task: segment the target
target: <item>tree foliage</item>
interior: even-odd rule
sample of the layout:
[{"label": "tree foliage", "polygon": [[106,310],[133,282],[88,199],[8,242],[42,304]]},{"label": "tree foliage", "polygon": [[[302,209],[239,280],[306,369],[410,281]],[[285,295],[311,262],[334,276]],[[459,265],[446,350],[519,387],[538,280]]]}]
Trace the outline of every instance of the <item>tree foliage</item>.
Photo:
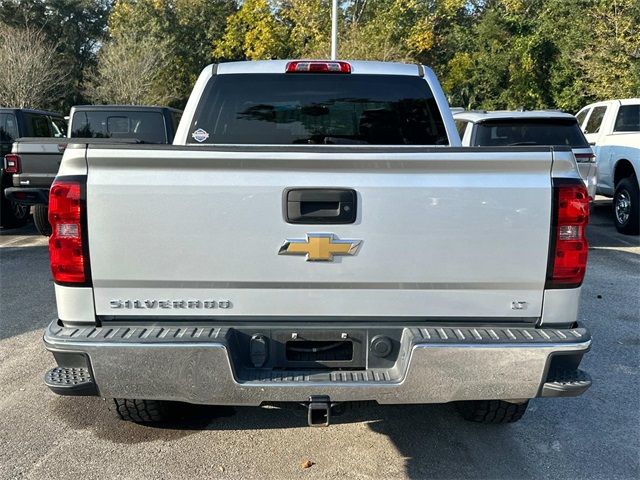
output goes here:
[{"label": "tree foliage", "polygon": [[87,95],[96,104],[166,105],[177,99],[161,86],[161,73],[169,67],[169,60],[170,52],[162,43],[158,43],[150,37],[138,38],[131,34],[123,34],[105,44],[100,51],[98,66],[90,76],[87,87]]},{"label": "tree foliage", "polygon": [[287,31],[285,27],[273,14],[272,6],[268,0],[245,0],[237,12],[231,15],[228,20],[223,38],[213,51],[213,55],[217,57],[235,59],[239,58],[254,60],[286,57],[288,52],[286,38]]},{"label": "tree foliage", "polygon": [[637,95],[640,90],[640,3],[636,0],[599,0],[590,10],[587,19],[592,31],[586,44],[576,57],[577,65],[583,75],[589,77],[590,81],[585,83],[586,94],[594,99],[600,96],[611,98],[627,97]]},{"label": "tree foliage", "polygon": [[62,67],[54,44],[48,42],[45,35],[41,31],[30,28],[20,29],[6,25],[0,25],[0,65],[2,65],[2,77],[0,83],[0,105],[22,108],[28,107],[36,108],[46,104],[50,99],[61,96],[62,88],[67,82],[67,75]]},{"label": "tree foliage", "polygon": [[331,8],[331,0],[283,0],[280,4],[278,15],[287,30],[288,36],[286,40],[291,50],[290,55],[303,58],[329,58],[330,50],[331,17],[328,13]]},{"label": "tree foliage", "polygon": [[0,24],[8,25],[21,30],[26,29],[40,32],[44,43],[56,45],[57,59],[64,68],[68,85],[62,95],[50,100],[46,99],[39,107],[66,110],[73,104],[83,103],[85,99],[83,95],[85,75],[95,64],[97,52],[104,37],[107,19],[113,0],[0,0]]},{"label": "tree foliage", "polygon": [[157,78],[153,85],[154,91],[151,95],[159,98],[172,98],[171,106],[184,106],[189,93],[200,71],[208,64],[222,60],[212,54],[213,48],[221,39],[228,18],[235,10],[235,2],[231,0],[117,0],[114,6],[108,22],[110,41],[117,42],[128,37],[132,37],[143,43],[148,42],[155,43],[157,49],[162,50],[165,60],[159,64]]},{"label": "tree foliage", "polygon": [[359,9],[355,9],[345,20],[340,37],[340,53],[347,58],[356,58],[370,60],[393,61],[410,61],[413,55],[429,49],[432,45],[433,39],[431,28],[431,20],[425,3],[414,0],[382,0],[375,2],[362,2]]},{"label": "tree foliage", "polygon": [[640,20],[640,3],[634,0],[488,0],[473,16],[466,49],[458,49],[446,63],[435,64],[453,104],[476,108],[559,108],[574,112],[591,101],[640,95],[640,36],[637,31]]},{"label": "tree foliage", "polygon": [[[349,59],[419,62],[435,69],[452,104],[472,108],[558,108],[574,112],[589,101],[640,95],[640,2],[636,0],[339,0],[339,57]],[[145,90],[136,101],[163,101],[175,106],[183,106],[199,72],[207,64],[221,61],[284,58],[328,58],[330,50],[331,0],[0,0],[0,22],[21,29],[38,28],[55,47],[70,77],[70,87],[64,101],[67,107],[88,92],[104,103],[131,97],[131,93],[116,92],[108,83],[109,75],[117,75],[118,65],[135,75],[143,75],[139,85]],[[121,89],[134,89],[122,74]],[[85,78],[91,78],[90,88],[85,88]],[[43,106],[56,105],[45,100]]]}]

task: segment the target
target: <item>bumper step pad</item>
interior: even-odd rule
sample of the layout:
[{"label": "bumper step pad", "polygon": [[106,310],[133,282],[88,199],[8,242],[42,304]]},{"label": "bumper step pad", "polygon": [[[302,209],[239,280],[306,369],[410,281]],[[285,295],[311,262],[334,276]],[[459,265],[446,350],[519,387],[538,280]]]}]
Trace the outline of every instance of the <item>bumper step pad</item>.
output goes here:
[{"label": "bumper step pad", "polygon": [[544,384],[542,390],[541,397],[557,397],[578,396],[585,392],[590,387],[592,383],[590,375],[584,371],[578,369],[576,370],[561,370],[550,373],[547,380]]},{"label": "bumper step pad", "polygon": [[[203,343],[220,342],[227,343],[232,327],[188,327],[172,325],[158,326],[108,326],[66,327],[53,322],[45,333],[45,341],[54,340],[58,344],[80,342],[86,343],[151,344],[168,343],[172,344],[187,343]],[[520,345],[537,344],[567,344],[590,340],[591,336],[586,328],[556,329],[544,329],[532,327],[465,327],[440,326],[421,328],[406,328],[412,333],[412,344],[457,344],[461,345],[484,344],[516,344]]]},{"label": "bumper step pad", "polygon": [[381,383],[393,381],[388,370],[380,369],[375,369],[344,371],[338,370],[321,372],[310,370],[290,371],[250,369],[245,367],[238,372],[238,376],[241,381],[248,382],[277,383],[331,382],[338,383],[351,383],[356,384],[360,382]]},{"label": "bumper step pad", "polygon": [[93,380],[91,373],[88,368],[80,367],[73,368],[57,367],[46,372],[44,380],[46,385],[55,393],[60,395],[81,396],[94,396],[98,394],[97,387]]}]

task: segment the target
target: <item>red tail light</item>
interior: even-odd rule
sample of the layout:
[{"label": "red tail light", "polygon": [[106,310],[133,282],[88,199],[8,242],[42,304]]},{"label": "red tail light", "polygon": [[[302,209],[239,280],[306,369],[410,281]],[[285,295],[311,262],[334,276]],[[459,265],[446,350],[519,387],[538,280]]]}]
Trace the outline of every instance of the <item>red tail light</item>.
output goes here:
[{"label": "red tail light", "polygon": [[75,179],[63,179],[55,180],[51,187],[49,197],[49,219],[52,229],[52,234],[49,240],[50,263],[53,276],[55,282],[65,284],[85,284],[88,280],[88,262],[84,242],[85,232],[82,224],[85,217],[82,181]]},{"label": "red tail light", "polygon": [[594,163],[595,161],[595,156],[593,153],[589,153],[581,154],[578,153],[574,155],[577,163]]},{"label": "red tail light", "polygon": [[588,252],[588,244],[585,236],[589,213],[589,199],[587,190],[581,180],[565,182],[554,185],[554,213],[555,219],[552,234],[549,271],[547,288],[573,288],[581,285],[586,271]]},{"label": "red tail light", "polygon": [[286,73],[351,73],[351,67],[349,63],[340,61],[292,61],[287,64],[286,69]]},{"label": "red tail light", "polygon": [[19,155],[15,154],[7,154],[4,158],[4,167],[5,173],[10,174],[16,174],[21,173],[21,159]]}]

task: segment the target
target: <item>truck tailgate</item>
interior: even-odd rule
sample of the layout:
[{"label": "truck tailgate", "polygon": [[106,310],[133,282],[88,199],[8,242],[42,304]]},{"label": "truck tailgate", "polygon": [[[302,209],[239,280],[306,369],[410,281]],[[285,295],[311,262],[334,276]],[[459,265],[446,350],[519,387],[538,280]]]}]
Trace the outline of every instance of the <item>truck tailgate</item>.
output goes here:
[{"label": "truck tailgate", "polygon": [[[524,321],[541,316],[550,231],[552,150],[539,148],[481,149],[472,148],[356,147],[127,147],[88,147],[87,209],[89,252],[97,316],[210,317],[297,318],[313,316],[325,318],[374,317]],[[357,191],[357,217],[353,224],[307,225],[286,223],[283,213],[283,192],[289,187],[341,187]],[[314,233],[333,234],[335,239],[361,241],[355,256],[335,256],[332,261],[305,261],[304,256],[278,254],[286,240],[301,240]]]},{"label": "truck tailgate", "polygon": [[21,172],[13,176],[13,187],[39,187],[48,188],[54,179],[59,167],[67,142],[67,138],[60,138],[24,137],[19,139],[14,145],[14,152],[21,156]]}]

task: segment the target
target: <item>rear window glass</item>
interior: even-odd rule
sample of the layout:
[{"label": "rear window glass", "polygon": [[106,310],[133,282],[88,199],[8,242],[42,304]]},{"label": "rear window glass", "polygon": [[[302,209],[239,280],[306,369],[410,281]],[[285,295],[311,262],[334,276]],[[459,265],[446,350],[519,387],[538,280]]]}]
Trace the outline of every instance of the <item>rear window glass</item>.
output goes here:
[{"label": "rear window glass", "polygon": [[587,115],[589,111],[590,110],[586,109],[581,111],[576,115],[577,122],[581,127]]},{"label": "rear window glass", "polygon": [[448,144],[445,128],[434,98],[425,80],[419,77],[384,75],[296,74],[230,74],[214,76],[206,88],[191,125],[188,142],[214,144],[377,144],[400,145],[433,145]]},{"label": "rear window glass", "polygon": [[80,111],[74,113],[71,128],[71,138],[115,138],[136,139],[146,143],[167,143],[164,118],[160,112],[134,112],[112,111],[102,111],[88,112]]},{"label": "rear window glass", "polygon": [[607,109],[606,105],[594,108],[587,122],[585,129],[585,133],[589,134],[598,133],[604,118]]},{"label": "rear window glass", "polygon": [[626,105],[620,107],[614,126],[614,132],[636,132],[640,131],[640,105]]},{"label": "rear window glass", "polygon": [[509,119],[505,120],[483,122],[477,125],[476,134],[474,145],[479,146],[519,146],[534,145],[557,146],[568,146],[576,148],[583,148],[589,145],[575,119],[565,120],[542,119],[538,120],[527,119],[525,120]]},{"label": "rear window glass", "polygon": [[177,130],[178,127],[182,116],[182,113],[180,112],[172,112],[171,115],[173,123],[174,131]]},{"label": "rear window glass", "polygon": [[13,142],[16,137],[18,137],[18,131],[17,127],[16,118],[13,114],[9,113],[0,113],[0,142]]},{"label": "rear window glass", "polygon": [[467,121],[459,120],[455,120],[456,128],[461,139],[464,137],[465,132],[467,125]]},{"label": "rear window glass", "polygon": [[52,117],[52,125],[54,132],[54,137],[61,138],[66,136],[67,126],[67,125],[64,119]]},{"label": "rear window glass", "polygon": [[43,115],[34,114],[28,113],[23,114],[26,126],[26,137],[52,137],[53,133],[50,127],[50,121],[48,117]]}]

